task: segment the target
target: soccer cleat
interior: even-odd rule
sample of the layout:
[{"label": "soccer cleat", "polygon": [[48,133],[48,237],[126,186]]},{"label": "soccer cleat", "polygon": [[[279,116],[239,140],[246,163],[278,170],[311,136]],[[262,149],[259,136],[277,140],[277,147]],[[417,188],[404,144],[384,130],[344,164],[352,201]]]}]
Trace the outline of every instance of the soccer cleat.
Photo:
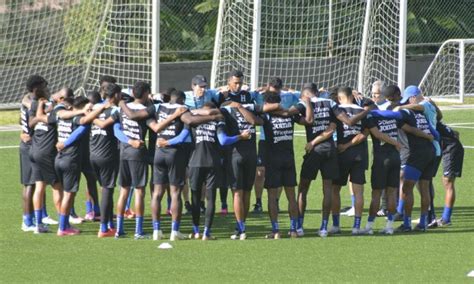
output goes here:
[{"label": "soccer cleat", "polygon": [[281,239],[281,235],[280,232],[272,232],[266,235],[265,236],[266,239],[273,239],[278,240],[276,239]]},{"label": "soccer cleat", "polygon": [[364,229],[360,230],[361,234],[369,235],[373,235],[374,234],[372,226],[368,225],[366,225],[366,227]]},{"label": "soccer cleat", "polygon": [[288,234],[289,238],[294,239],[294,238],[298,238],[298,235],[296,231],[289,231]]},{"label": "soccer cleat", "polygon": [[382,208],[375,214],[379,217],[383,217],[386,216],[386,210]]},{"label": "soccer cleat", "polygon": [[245,232],[244,232],[240,234],[239,239],[240,240],[246,240],[247,238],[247,236]]},{"label": "soccer cleat", "polygon": [[114,238],[117,239],[122,238],[126,236],[126,234],[127,233],[123,232],[116,231],[115,234]]},{"label": "soccer cleat", "polygon": [[22,231],[27,232],[34,232],[34,231],[36,227],[33,225],[28,226],[23,222],[22,221],[21,229]]},{"label": "soccer cleat", "polygon": [[163,234],[162,230],[154,230],[153,233],[153,240],[160,240],[165,238],[164,234]]},{"label": "soccer cleat", "polygon": [[347,216],[347,212],[348,212],[352,209],[354,208],[350,206],[348,207],[346,207],[341,210],[340,211],[340,215],[344,215]]},{"label": "soccer cleat", "polygon": [[50,217],[49,216],[45,216],[47,217],[42,218],[42,222],[43,224],[52,225],[58,225],[58,222]]},{"label": "soccer cleat", "polygon": [[298,237],[303,237],[304,235],[304,229],[302,228],[300,228],[296,230],[296,233]]},{"label": "soccer cleat", "polygon": [[438,227],[438,222],[435,218],[430,224],[428,224],[427,228],[429,229],[433,229]]},{"label": "soccer cleat", "polygon": [[337,234],[341,234],[341,230],[340,227],[336,226],[332,226],[328,232],[328,233],[332,235]]},{"label": "soccer cleat", "polygon": [[345,212],[341,212],[340,215],[351,217],[353,217],[355,214],[355,209],[356,208],[352,207],[350,209]]},{"label": "soccer cleat", "polygon": [[453,224],[450,221],[448,222],[441,218],[437,220],[437,226],[439,227],[443,227],[450,226]]},{"label": "soccer cleat", "polygon": [[352,235],[355,236],[362,235],[362,230],[359,228],[352,228]]},{"label": "soccer cleat", "polygon": [[48,233],[49,231],[48,227],[46,226],[48,225],[42,224],[37,225],[39,226],[35,226],[34,233],[35,234]]},{"label": "soccer cleat", "polygon": [[419,217],[418,219],[415,219],[411,220],[411,223],[414,224],[418,224],[420,221]]},{"label": "soccer cleat", "polygon": [[239,240],[240,236],[240,233],[239,232],[235,232],[234,234],[230,236],[230,239],[233,240]]},{"label": "soccer cleat", "polygon": [[191,239],[196,239],[196,240],[201,238],[200,234],[198,233],[190,233],[188,238]]},{"label": "soccer cleat", "polygon": [[135,214],[133,210],[129,209],[127,209],[124,213],[124,217],[128,219],[133,219],[135,218]]},{"label": "soccer cleat", "polygon": [[70,215],[69,218],[69,222],[72,224],[83,224],[81,223],[85,220],[84,219],[78,216],[74,216]]},{"label": "soccer cleat", "polygon": [[228,213],[228,209],[226,208],[222,208],[220,213],[222,217],[223,215],[223,217],[226,216]]},{"label": "soccer cleat", "polygon": [[326,238],[328,235],[328,231],[323,229],[324,230],[319,230],[318,235],[322,238]]},{"label": "soccer cleat", "polygon": [[186,236],[180,232],[178,231],[172,231],[170,237],[170,241],[183,240],[187,239],[186,238]]},{"label": "soccer cleat", "polygon": [[257,203],[258,204],[254,204],[254,208],[252,212],[256,214],[259,214],[263,212],[263,210],[262,205]]},{"label": "soccer cleat", "polygon": [[394,216],[393,222],[394,221],[403,221],[404,217],[403,214],[399,214],[398,211]]},{"label": "soccer cleat", "polygon": [[99,231],[98,234],[98,238],[114,237],[115,236],[115,232],[111,230],[107,230],[106,232]]},{"label": "soccer cleat", "polygon": [[417,232],[426,232],[426,226],[423,226],[419,224],[417,224],[414,228],[413,230]]},{"label": "soccer cleat", "polygon": [[68,228],[64,230],[58,230],[57,235],[58,236],[62,237],[63,236],[72,236],[80,234],[79,230],[71,228]]},{"label": "soccer cleat", "polygon": [[203,235],[202,240],[205,241],[212,240],[216,240],[216,238],[210,235],[206,236],[207,235]]},{"label": "soccer cleat", "polygon": [[137,240],[141,240],[150,238],[149,237],[149,236],[142,233],[142,234],[135,233],[134,235],[134,239]]},{"label": "soccer cleat", "polygon": [[401,224],[395,231],[395,232],[402,233],[407,233],[412,232],[412,230],[411,226],[407,227],[404,226],[404,224]]},{"label": "soccer cleat", "polygon": [[393,235],[394,231],[395,230],[391,227],[386,227],[380,231],[381,234],[388,235]]},{"label": "soccer cleat", "polygon": [[87,213],[83,219],[86,221],[94,221],[95,219],[95,214],[92,210],[92,212]]}]

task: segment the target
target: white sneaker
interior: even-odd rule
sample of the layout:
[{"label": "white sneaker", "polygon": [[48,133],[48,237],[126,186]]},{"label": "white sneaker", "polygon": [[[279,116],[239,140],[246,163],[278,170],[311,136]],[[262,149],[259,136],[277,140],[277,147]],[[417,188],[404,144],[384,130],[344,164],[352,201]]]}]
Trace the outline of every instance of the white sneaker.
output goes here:
[{"label": "white sneaker", "polygon": [[303,228],[300,228],[299,230],[298,228],[296,232],[298,237],[303,237],[304,236],[304,232]]},{"label": "white sneaker", "polygon": [[353,207],[351,207],[348,211],[340,213],[340,215],[344,216],[348,216],[351,217],[355,216],[355,208]]},{"label": "white sneaker", "polygon": [[361,230],[360,229],[360,233],[367,235],[372,235],[374,234],[373,229],[374,228],[368,227],[370,228],[366,227],[365,229]]},{"label": "white sneaker", "polygon": [[332,226],[329,230],[328,233],[331,234],[340,234],[341,232],[341,231],[340,227],[336,226]]},{"label": "white sneaker", "polygon": [[23,222],[22,221],[22,225],[21,227],[22,231],[26,232],[30,232],[35,231],[35,228],[37,228],[33,225],[28,226]]},{"label": "white sneaker", "polygon": [[49,232],[49,230],[47,226],[48,225],[40,224],[37,226],[35,226],[35,228],[33,232],[35,233],[33,234],[38,234],[45,233]]},{"label": "white sneaker", "polygon": [[201,238],[200,233],[190,233],[188,238],[191,239],[199,239]]},{"label": "white sneaker", "polygon": [[414,219],[410,222],[413,224],[417,224],[420,223],[420,218],[416,219]]},{"label": "white sneaker", "polygon": [[170,241],[182,240],[186,239],[186,236],[180,232],[178,231],[172,231],[170,237]]},{"label": "white sneaker", "polygon": [[328,235],[328,231],[326,230],[319,230],[318,235],[322,238],[326,238]]},{"label": "white sneaker", "polygon": [[42,223],[44,224],[51,225],[58,225],[58,221],[55,220],[48,216],[47,217],[43,217],[42,219]]},{"label": "white sneaker", "polygon": [[360,235],[362,234],[362,230],[358,228],[352,228],[352,235]]},{"label": "white sneaker", "polygon": [[246,240],[247,238],[247,236],[245,232],[243,233],[241,233],[239,239],[240,240]]},{"label": "white sneaker", "polygon": [[394,231],[393,227],[385,227],[384,229],[379,232],[382,234],[389,235],[393,235]]},{"label": "white sneaker", "polygon": [[82,224],[83,220],[83,219],[84,218],[78,217],[69,216],[69,222],[72,224]]},{"label": "white sneaker", "polygon": [[236,231],[237,232],[233,232],[235,233],[231,235],[230,238],[232,240],[239,240],[240,236],[240,233]]},{"label": "white sneaker", "polygon": [[164,238],[165,237],[162,231],[163,230],[154,230],[153,233],[153,240],[160,240]]}]

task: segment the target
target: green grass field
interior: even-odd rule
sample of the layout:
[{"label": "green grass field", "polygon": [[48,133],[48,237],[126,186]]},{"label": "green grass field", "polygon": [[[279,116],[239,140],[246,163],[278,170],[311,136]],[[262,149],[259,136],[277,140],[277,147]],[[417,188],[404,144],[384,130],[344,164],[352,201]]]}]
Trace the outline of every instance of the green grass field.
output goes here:
[{"label": "green grass field", "polygon": [[[0,282],[150,282],[154,280],[172,282],[361,282],[442,282],[457,283],[474,281],[466,276],[474,267],[474,148],[474,110],[469,110],[445,111],[445,123],[464,123],[458,127],[464,145],[472,147],[465,151],[464,176],[457,181],[458,194],[451,227],[431,230],[426,233],[417,233],[389,236],[349,236],[353,218],[341,217],[343,232],[341,236],[322,239],[316,236],[321,220],[321,181],[319,177],[312,185],[308,202],[309,211],[305,220],[305,237],[298,239],[266,240],[262,238],[271,228],[267,214],[251,215],[247,223],[249,239],[245,241],[231,241],[229,237],[234,228],[234,219],[231,213],[226,217],[216,216],[213,231],[218,240],[213,242],[191,241],[180,241],[173,244],[174,248],[170,250],[160,250],[156,247],[161,243],[150,240],[135,241],[131,237],[118,240],[96,238],[99,223],[87,223],[79,226],[83,233],[79,236],[60,238],[53,233],[38,235],[21,232],[21,187],[19,183],[18,148],[4,148],[18,145],[18,132],[0,132],[1,213],[0,232]],[[437,215],[441,215],[444,193],[439,176],[435,179]],[[297,169],[300,167],[305,138],[301,135],[295,138]],[[84,181],[76,203],[76,211],[84,215]],[[147,197],[145,231],[151,234],[150,206]],[[286,213],[280,213],[281,230],[286,232],[289,221]],[[190,217],[186,216],[182,222],[182,232],[187,233],[191,231]],[[52,195],[48,188],[47,195],[49,213],[53,216]],[[350,204],[348,190],[343,188],[343,206]],[[170,218],[165,215],[163,228],[168,235],[170,226]],[[419,218],[419,197],[416,193],[414,217]],[[368,208],[371,189],[366,185],[365,203]],[[126,229],[130,234],[134,228],[134,221],[126,221]],[[385,220],[380,218],[375,221],[377,230],[383,227]],[[363,218],[363,227],[366,223],[367,209]],[[281,207],[285,208],[287,202],[281,201]],[[52,226],[52,232],[56,231],[56,226]],[[369,180],[370,172],[366,176]]]}]

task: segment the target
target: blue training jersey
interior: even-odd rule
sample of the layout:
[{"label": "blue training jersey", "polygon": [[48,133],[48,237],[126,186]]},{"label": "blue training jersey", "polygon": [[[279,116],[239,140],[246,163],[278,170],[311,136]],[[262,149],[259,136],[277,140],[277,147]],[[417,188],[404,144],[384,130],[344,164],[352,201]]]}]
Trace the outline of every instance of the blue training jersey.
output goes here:
[{"label": "blue training jersey", "polygon": [[185,104],[190,110],[202,108],[205,103],[210,102],[217,104],[218,100],[218,91],[215,89],[208,89],[204,92],[203,96],[199,97],[194,96],[194,94],[192,90],[190,91],[186,91],[185,94],[186,96],[185,100]]},{"label": "blue training jersey", "polygon": [[[437,118],[437,114],[436,109],[432,104],[427,101],[423,101],[419,103],[424,106],[424,115],[429,123],[433,129],[436,129],[437,121],[436,116]],[[436,155],[437,157],[441,156],[441,147],[438,141],[434,140],[433,139],[433,144],[435,148]]]}]

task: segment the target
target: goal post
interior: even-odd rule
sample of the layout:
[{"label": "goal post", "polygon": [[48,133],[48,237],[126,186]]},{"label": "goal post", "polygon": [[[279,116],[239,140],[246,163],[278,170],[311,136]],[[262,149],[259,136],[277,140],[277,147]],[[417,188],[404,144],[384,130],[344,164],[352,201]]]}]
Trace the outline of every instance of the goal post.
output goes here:
[{"label": "goal post", "polygon": [[388,84],[403,84],[405,58],[404,45],[399,49],[399,44],[406,41],[406,0],[283,0],[262,1],[258,0],[221,0],[219,11],[211,79],[211,87],[225,85],[228,72],[233,69],[240,69],[244,74],[244,83],[254,88],[265,85],[271,77],[280,76],[287,87],[298,89],[306,82],[314,82],[322,87],[327,88],[337,85],[347,85],[358,89],[367,95],[370,90],[370,85],[377,80],[383,80]]},{"label": "goal post", "polygon": [[448,102],[463,103],[466,96],[474,96],[474,39],[451,39],[442,44],[419,84],[423,94],[437,101]]}]

